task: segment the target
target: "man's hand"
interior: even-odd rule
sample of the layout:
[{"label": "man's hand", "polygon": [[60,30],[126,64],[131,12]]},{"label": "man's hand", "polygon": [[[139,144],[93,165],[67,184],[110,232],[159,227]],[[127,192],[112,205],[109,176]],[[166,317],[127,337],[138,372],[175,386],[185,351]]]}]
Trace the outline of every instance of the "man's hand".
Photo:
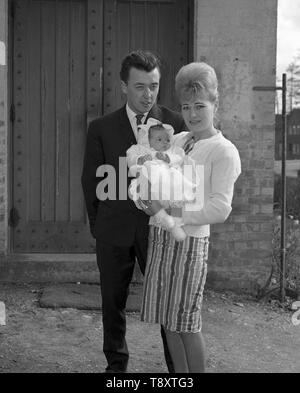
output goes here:
[{"label": "man's hand", "polygon": [[162,207],[160,203],[156,200],[151,200],[151,184],[148,180],[148,199],[146,200],[139,198],[137,201],[140,207],[147,215],[152,216],[162,209]]},{"label": "man's hand", "polygon": [[152,156],[149,154],[145,154],[147,155],[142,156],[137,159],[137,164],[139,165],[143,165],[146,161],[150,161],[152,160]]},{"label": "man's hand", "polygon": [[162,209],[162,207],[160,203],[158,201],[154,200],[155,201],[147,200],[143,200],[139,199],[138,202],[140,206],[147,215],[152,216],[154,215]]},{"label": "man's hand", "polygon": [[156,158],[165,162],[169,164],[170,163],[170,159],[168,155],[168,154],[161,152],[157,152],[156,154]]}]

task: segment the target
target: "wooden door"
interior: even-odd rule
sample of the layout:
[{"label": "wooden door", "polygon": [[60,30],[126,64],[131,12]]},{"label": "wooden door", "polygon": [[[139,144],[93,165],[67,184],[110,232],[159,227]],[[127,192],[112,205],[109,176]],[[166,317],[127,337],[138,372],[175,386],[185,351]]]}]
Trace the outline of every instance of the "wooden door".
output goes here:
[{"label": "wooden door", "polygon": [[121,94],[119,72],[122,59],[130,51],[140,48],[152,50],[161,56],[163,64],[159,102],[176,110],[177,104],[174,92],[174,77],[180,66],[189,60],[189,37],[190,25],[188,11],[189,0],[13,0],[13,65],[12,152],[13,161],[12,176],[12,205],[10,223],[12,227],[12,248],[14,252],[27,253],[83,253],[94,252],[95,244],[90,235],[80,180],[86,136],[87,125],[90,120],[120,107],[125,102]]},{"label": "wooden door", "polygon": [[174,110],[178,109],[178,103],[174,91],[174,84],[175,76],[180,67],[189,61],[191,21],[189,17],[189,0],[105,0],[104,5],[104,95],[103,109],[104,113],[111,112],[125,103],[125,97],[121,94],[119,72],[122,59],[132,50],[141,49],[148,49],[159,55],[162,61],[162,77],[158,102]]},{"label": "wooden door", "polygon": [[103,17],[102,10],[102,2],[97,0],[50,0],[46,1],[28,0],[13,1],[14,16],[13,69],[14,82],[13,93],[14,116],[13,129],[13,208],[11,212],[11,224],[13,228],[12,244],[14,252],[47,253],[94,252],[94,241],[90,236],[80,179],[87,127],[87,117],[101,115],[101,105],[99,63],[102,62],[101,53],[102,38],[101,25]]}]

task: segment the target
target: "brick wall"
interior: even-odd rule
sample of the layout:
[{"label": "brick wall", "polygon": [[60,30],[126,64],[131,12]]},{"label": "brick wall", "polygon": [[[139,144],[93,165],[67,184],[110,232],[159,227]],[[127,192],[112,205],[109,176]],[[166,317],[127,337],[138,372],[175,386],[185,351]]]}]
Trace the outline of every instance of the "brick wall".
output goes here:
[{"label": "brick wall", "polygon": [[[5,253],[7,248],[7,148],[8,150],[7,143],[7,66],[3,64],[1,60],[0,67],[0,265],[2,260],[1,255]],[[0,0],[0,41],[4,43],[5,51],[6,53],[7,41],[7,0]],[[1,46],[3,51],[3,43]]]},{"label": "brick wall", "polygon": [[221,288],[231,288],[255,291],[266,280],[270,270],[271,260],[274,152],[275,134],[275,93],[270,91],[262,92],[253,91],[253,86],[275,86],[276,46],[277,11],[277,0],[222,0],[198,0],[197,5],[197,15],[195,59],[205,61],[215,67],[220,81],[220,101],[219,116],[220,126],[225,135],[236,145],[240,153],[242,164],[242,174],[236,184],[232,214],[226,223],[212,227],[211,248],[209,266],[208,285]]}]

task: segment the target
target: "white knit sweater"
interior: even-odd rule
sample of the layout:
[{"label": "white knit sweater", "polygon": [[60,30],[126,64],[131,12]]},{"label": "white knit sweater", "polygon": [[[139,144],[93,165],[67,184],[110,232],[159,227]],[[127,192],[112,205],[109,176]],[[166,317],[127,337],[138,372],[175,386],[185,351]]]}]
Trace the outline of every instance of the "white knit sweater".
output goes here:
[{"label": "white knit sweater", "polygon": [[[238,151],[234,145],[223,136],[221,132],[209,138],[197,141],[188,156],[195,160],[196,164],[204,166],[204,204],[202,208],[197,208],[197,202],[195,205],[189,204],[181,213],[184,224],[184,229],[188,236],[201,237],[209,236],[210,232],[210,224],[221,223],[225,221],[232,210],[231,206],[234,188],[234,184],[241,172],[241,164]],[[188,132],[183,132],[174,136],[176,145],[183,148]],[[150,225],[156,225],[152,217],[150,219]],[[171,212],[171,215],[177,216],[179,212]]]}]

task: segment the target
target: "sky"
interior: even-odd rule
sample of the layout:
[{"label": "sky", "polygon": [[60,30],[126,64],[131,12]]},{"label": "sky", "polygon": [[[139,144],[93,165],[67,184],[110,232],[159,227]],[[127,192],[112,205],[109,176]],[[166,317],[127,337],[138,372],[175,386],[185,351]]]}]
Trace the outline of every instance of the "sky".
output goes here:
[{"label": "sky", "polygon": [[277,38],[277,77],[281,77],[282,73],[286,72],[287,67],[294,59],[296,55],[300,54],[300,0],[278,0],[278,15]]}]

